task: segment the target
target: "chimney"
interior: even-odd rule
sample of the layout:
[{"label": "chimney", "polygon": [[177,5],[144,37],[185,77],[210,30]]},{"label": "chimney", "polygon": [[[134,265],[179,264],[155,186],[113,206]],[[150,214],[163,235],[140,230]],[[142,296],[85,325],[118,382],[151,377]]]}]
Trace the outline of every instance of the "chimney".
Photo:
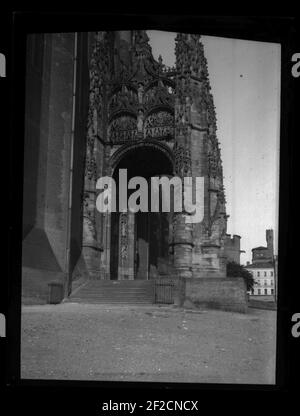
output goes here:
[{"label": "chimney", "polygon": [[267,231],[266,229],[266,236],[267,246],[270,257],[274,258],[273,257],[274,253],[273,241],[274,235],[273,236],[273,231],[272,229],[268,229]]}]

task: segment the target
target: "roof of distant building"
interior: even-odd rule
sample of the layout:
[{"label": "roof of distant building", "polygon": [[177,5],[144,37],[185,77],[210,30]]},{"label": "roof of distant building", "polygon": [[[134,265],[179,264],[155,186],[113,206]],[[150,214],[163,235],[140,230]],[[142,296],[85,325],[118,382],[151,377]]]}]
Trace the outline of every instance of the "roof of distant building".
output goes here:
[{"label": "roof of distant building", "polygon": [[255,250],[267,250],[268,248],[267,247],[259,246],[260,247],[256,247],[252,249],[252,251]]}]

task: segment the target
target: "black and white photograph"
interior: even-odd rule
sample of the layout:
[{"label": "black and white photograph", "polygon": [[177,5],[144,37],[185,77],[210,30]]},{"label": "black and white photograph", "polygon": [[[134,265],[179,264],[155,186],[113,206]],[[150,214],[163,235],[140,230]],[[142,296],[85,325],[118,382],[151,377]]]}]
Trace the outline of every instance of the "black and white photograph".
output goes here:
[{"label": "black and white photograph", "polygon": [[[190,13],[145,13],[136,11],[128,12],[56,11],[13,11],[0,28],[0,75],[3,157],[9,166],[3,177],[6,214],[3,223],[7,230],[8,260],[2,271],[3,281],[0,292],[0,382],[4,382],[11,413],[18,404],[33,414],[81,411],[86,415],[116,413],[203,411],[205,402],[212,408],[242,409],[231,393],[251,392],[243,403],[257,407],[256,393],[272,392],[272,396],[263,396],[264,409],[270,410],[284,392],[295,390],[300,329],[298,259],[298,174],[298,102],[300,79],[299,18],[291,16],[227,16]],[[7,32],[6,45],[2,46],[2,34]]]},{"label": "black and white photograph", "polygon": [[276,364],[276,327],[278,234],[281,48],[279,43],[255,41],[158,30],[106,31],[45,33],[29,33],[26,40],[26,75],[23,197],[21,352],[21,379],[39,379],[192,383],[275,384]]}]

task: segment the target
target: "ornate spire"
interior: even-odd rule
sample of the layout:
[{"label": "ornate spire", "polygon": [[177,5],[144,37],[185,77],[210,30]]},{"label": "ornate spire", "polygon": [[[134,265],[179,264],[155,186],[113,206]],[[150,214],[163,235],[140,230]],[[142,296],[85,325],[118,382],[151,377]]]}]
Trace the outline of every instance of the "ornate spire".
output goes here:
[{"label": "ornate spire", "polygon": [[149,43],[149,38],[145,30],[136,30],[138,31],[133,31],[133,47],[132,45],[133,53],[133,60],[143,60],[141,59],[152,57],[152,49]]}]

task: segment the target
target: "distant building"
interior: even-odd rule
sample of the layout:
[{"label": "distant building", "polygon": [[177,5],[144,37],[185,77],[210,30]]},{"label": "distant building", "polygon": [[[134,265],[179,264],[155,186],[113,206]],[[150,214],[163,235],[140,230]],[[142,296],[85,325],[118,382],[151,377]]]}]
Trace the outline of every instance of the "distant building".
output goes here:
[{"label": "distant building", "polygon": [[275,280],[275,274],[274,251],[274,239],[273,230],[266,230],[266,235],[267,247],[260,246],[252,249],[252,265],[247,261],[246,269],[251,272],[254,278],[255,282],[254,286],[250,295],[259,296],[275,296],[276,287]]},{"label": "distant building", "polygon": [[240,264],[240,254],[246,252],[242,250],[240,248],[240,242],[241,238],[239,235],[235,235],[231,236],[230,234],[226,234],[224,247],[225,251],[225,253],[228,262],[233,261],[238,264]]}]

